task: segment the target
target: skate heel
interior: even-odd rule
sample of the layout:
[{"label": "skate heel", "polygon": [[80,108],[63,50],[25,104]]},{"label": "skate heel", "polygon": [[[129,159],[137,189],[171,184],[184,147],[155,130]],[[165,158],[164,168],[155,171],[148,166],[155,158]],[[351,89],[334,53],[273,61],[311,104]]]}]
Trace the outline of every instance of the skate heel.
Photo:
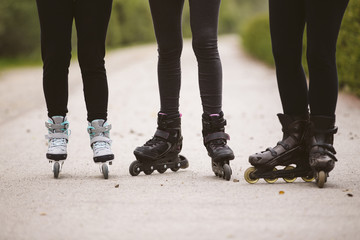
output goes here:
[{"label": "skate heel", "polygon": [[229,160],[224,161],[220,162],[215,162],[213,159],[212,162],[212,169],[215,175],[228,181],[231,179],[232,171],[231,166],[230,168]]},{"label": "skate heel", "polygon": [[52,170],[54,174],[54,178],[58,178],[60,173],[62,170],[63,165],[65,160],[49,160],[49,162],[52,166]]},{"label": "skate heel", "polygon": [[95,163],[99,165],[100,173],[103,175],[104,179],[108,179],[109,175],[109,165],[112,165],[112,161],[108,161],[106,162],[96,162],[98,163]]}]

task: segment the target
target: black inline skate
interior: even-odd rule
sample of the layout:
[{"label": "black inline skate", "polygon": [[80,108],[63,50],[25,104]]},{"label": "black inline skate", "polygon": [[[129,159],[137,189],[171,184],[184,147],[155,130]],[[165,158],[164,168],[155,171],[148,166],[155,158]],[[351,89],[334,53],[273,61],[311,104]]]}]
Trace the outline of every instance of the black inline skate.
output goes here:
[{"label": "black inline skate", "polygon": [[227,140],[230,139],[229,135],[224,132],[225,130],[226,121],[223,117],[223,111],[219,114],[213,114],[209,115],[204,113],[202,116],[203,131],[202,132],[203,136],[204,144],[212,161],[212,169],[216,176],[223,178],[228,181],[230,180],[232,173],[230,166],[229,161],[234,159],[234,154],[230,147],[227,144]]},{"label": "black inline skate", "polygon": [[169,168],[176,173],[180,168],[184,169],[189,166],[188,160],[183,156],[179,154],[182,148],[181,122],[181,118],[180,114],[168,115],[160,112],[158,115],[158,127],[153,138],[148,141],[142,146],[135,149],[134,154],[137,160],[132,163],[129,168],[129,171],[132,176],[136,176],[143,171],[146,175],[150,175],[156,169],[159,173],[163,173]]},{"label": "black inline skate", "polygon": [[[247,182],[252,184],[257,182],[261,177],[268,183],[273,183],[277,181],[279,177],[283,178],[286,182],[290,183],[295,181],[297,177],[301,177],[305,182],[309,182],[313,181],[313,173],[308,161],[308,155],[306,149],[306,135],[309,125],[309,115],[301,116],[292,116],[284,114],[279,114],[277,115],[282,126],[283,137],[274,148],[268,148],[263,152],[254,154],[249,157],[249,162],[254,166],[249,168],[244,172],[244,177]],[[274,167],[283,165],[285,168],[278,170]]]},{"label": "black inline skate", "polygon": [[310,128],[308,141],[309,155],[309,162],[312,169],[313,169],[316,181],[319,188],[322,188],[327,180],[330,171],[335,167],[335,163],[337,160],[335,156],[336,152],[333,146],[333,135],[337,133],[337,127],[334,126],[335,122],[335,118],[328,117],[324,116],[310,116],[311,124]]}]

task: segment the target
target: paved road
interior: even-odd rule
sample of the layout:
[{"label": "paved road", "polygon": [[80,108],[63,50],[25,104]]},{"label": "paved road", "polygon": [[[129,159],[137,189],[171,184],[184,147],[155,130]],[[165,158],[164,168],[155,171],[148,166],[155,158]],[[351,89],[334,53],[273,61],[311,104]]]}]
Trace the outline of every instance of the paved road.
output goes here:
[{"label": "paved road", "polygon": [[339,130],[336,140],[339,161],[324,189],[318,189],[314,183],[306,183],[299,179],[294,183],[288,184],[281,180],[274,184],[268,184],[261,180],[253,186],[243,181],[243,175],[248,165],[247,156],[274,144],[280,137],[280,128],[275,114],[281,111],[274,70],[250,59],[238,46],[238,39],[230,35],[220,39],[220,48],[224,70],[224,109],[229,125],[227,129],[232,138],[230,144],[236,154],[236,160],[232,162],[233,176],[229,183],[213,176],[208,158],[201,139],[201,107],[197,79],[196,62],[189,42],[185,43],[182,61],[183,75],[181,98],[181,110],[183,114],[184,155],[190,160],[190,168],[176,173],[154,174],[150,176],[131,177],[128,173],[128,166],[134,159],[132,150],[152,136],[155,129],[157,110],[159,106],[156,76],[156,45],[150,45],[114,51],[107,55],[107,65],[110,90],[110,120],[113,125],[113,148],[116,158],[107,181],[102,178],[97,165],[93,164],[86,129],[86,115],[79,70],[76,64],[71,65],[69,117],[72,131],[69,147],[69,156],[64,166],[60,179],[53,179],[50,167],[45,158],[46,147],[44,122],[46,117],[41,85],[41,68],[16,70],[2,74],[0,81],[0,153],[0,239],[258,239],[354,239],[358,237],[360,226],[360,162],[358,157],[360,152],[360,100],[344,93],[340,94],[337,115]]}]

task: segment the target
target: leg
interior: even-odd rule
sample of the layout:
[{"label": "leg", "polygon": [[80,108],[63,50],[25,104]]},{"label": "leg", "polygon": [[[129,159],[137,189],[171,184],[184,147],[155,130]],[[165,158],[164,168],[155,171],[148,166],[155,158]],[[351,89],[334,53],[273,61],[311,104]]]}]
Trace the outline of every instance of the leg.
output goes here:
[{"label": "leg", "polygon": [[104,57],[105,57],[105,42],[108,24],[111,12],[112,4],[112,0],[79,0],[75,2],[76,6],[75,15],[76,26],[78,35],[78,55],[83,79],[85,100],[88,113],[88,121],[90,122],[96,119],[100,119],[107,120],[108,88]]},{"label": "leg", "polygon": [[331,117],[335,117],[335,112],[338,93],[338,80],[336,64],[336,46],[338,34],[340,29],[341,21],[348,3],[348,0],[328,0],[330,1],[320,0],[315,1],[307,0],[306,5],[307,35],[308,39],[307,57],[309,69],[310,79],[309,95],[311,114],[314,115],[323,115]]},{"label": "leg", "polygon": [[65,116],[68,111],[67,109],[68,95],[68,69],[71,57],[71,37],[73,17],[73,1],[69,0],[37,0],[37,4],[40,22],[41,32],[41,47],[43,63],[43,86],[49,117],[56,116]]},{"label": "leg", "polygon": [[198,61],[199,75],[199,80],[200,92],[204,113],[209,114],[218,114],[221,112],[222,102],[222,69],[221,62],[218,50],[217,40],[219,9],[221,0],[189,0],[190,8],[191,26],[193,37],[193,48]]},{"label": "leg", "polygon": [[149,0],[151,11],[158,47],[158,52],[159,56],[158,61],[158,78],[161,106],[161,112],[168,114],[174,114],[178,113],[179,105],[179,94],[181,82],[181,75],[180,58],[182,50],[182,38],[181,19],[184,0],[174,0],[170,1],[156,0]]},{"label": "leg", "polygon": [[348,4],[348,0],[331,0],[327,1],[321,0],[316,1],[306,1],[306,15],[308,39],[308,48],[307,55],[310,77],[310,87],[309,92],[311,116],[311,125],[308,138],[309,158],[309,162],[314,172],[319,187],[322,188],[327,179],[328,174],[335,166],[337,160],[335,156],[336,152],[333,146],[334,135],[337,131],[335,124],[335,113],[338,91],[338,82],[335,56],[337,39],[343,15]]},{"label": "leg", "polygon": [[279,91],[283,108],[285,114],[294,115],[303,115],[308,112],[308,93],[305,75],[301,63],[303,34],[305,23],[304,0],[295,0],[291,1],[285,0],[269,0],[270,22],[271,37],[273,53],[276,66],[276,71]]}]

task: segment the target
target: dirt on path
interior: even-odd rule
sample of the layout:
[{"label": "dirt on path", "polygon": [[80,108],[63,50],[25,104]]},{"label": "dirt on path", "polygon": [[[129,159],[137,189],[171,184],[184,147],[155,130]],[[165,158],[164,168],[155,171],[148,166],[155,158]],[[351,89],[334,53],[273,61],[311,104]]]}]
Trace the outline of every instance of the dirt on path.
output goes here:
[{"label": "dirt on path", "polygon": [[164,174],[154,173],[150,176],[142,174],[132,178],[127,170],[134,157],[132,152],[135,147],[142,144],[153,135],[156,125],[156,115],[159,105],[156,71],[157,59],[156,44],[119,50],[108,54],[106,60],[110,90],[109,109],[109,119],[112,124],[113,149],[116,159],[110,169],[110,178],[105,181],[93,161],[86,129],[86,114],[79,69],[76,63],[72,64],[70,78],[69,119],[72,132],[68,148],[68,158],[59,179],[53,179],[50,165],[45,158],[46,147],[44,122],[46,118],[46,111],[41,84],[41,68],[5,71],[0,77],[0,131],[3,135],[0,144],[0,239],[238,239],[356,239],[359,233],[360,221],[360,103],[359,99],[346,94],[340,94],[337,112],[337,124],[340,130],[335,139],[338,161],[324,189],[318,189],[315,183],[306,183],[299,179],[290,184],[280,179],[274,184],[269,184],[262,180],[252,186],[243,179],[244,172],[249,165],[246,158],[251,154],[273,145],[282,137],[276,115],[281,110],[274,70],[248,57],[239,46],[239,40],[233,36],[226,36],[219,41],[224,73],[224,95],[223,104],[228,124],[227,131],[231,136],[230,144],[237,158],[231,163],[233,174],[230,183],[214,176],[201,137],[201,107],[197,77],[197,64],[189,41],[185,41],[182,62],[182,73],[181,106],[184,143],[182,154],[190,160],[190,168],[174,173],[168,171]]}]

